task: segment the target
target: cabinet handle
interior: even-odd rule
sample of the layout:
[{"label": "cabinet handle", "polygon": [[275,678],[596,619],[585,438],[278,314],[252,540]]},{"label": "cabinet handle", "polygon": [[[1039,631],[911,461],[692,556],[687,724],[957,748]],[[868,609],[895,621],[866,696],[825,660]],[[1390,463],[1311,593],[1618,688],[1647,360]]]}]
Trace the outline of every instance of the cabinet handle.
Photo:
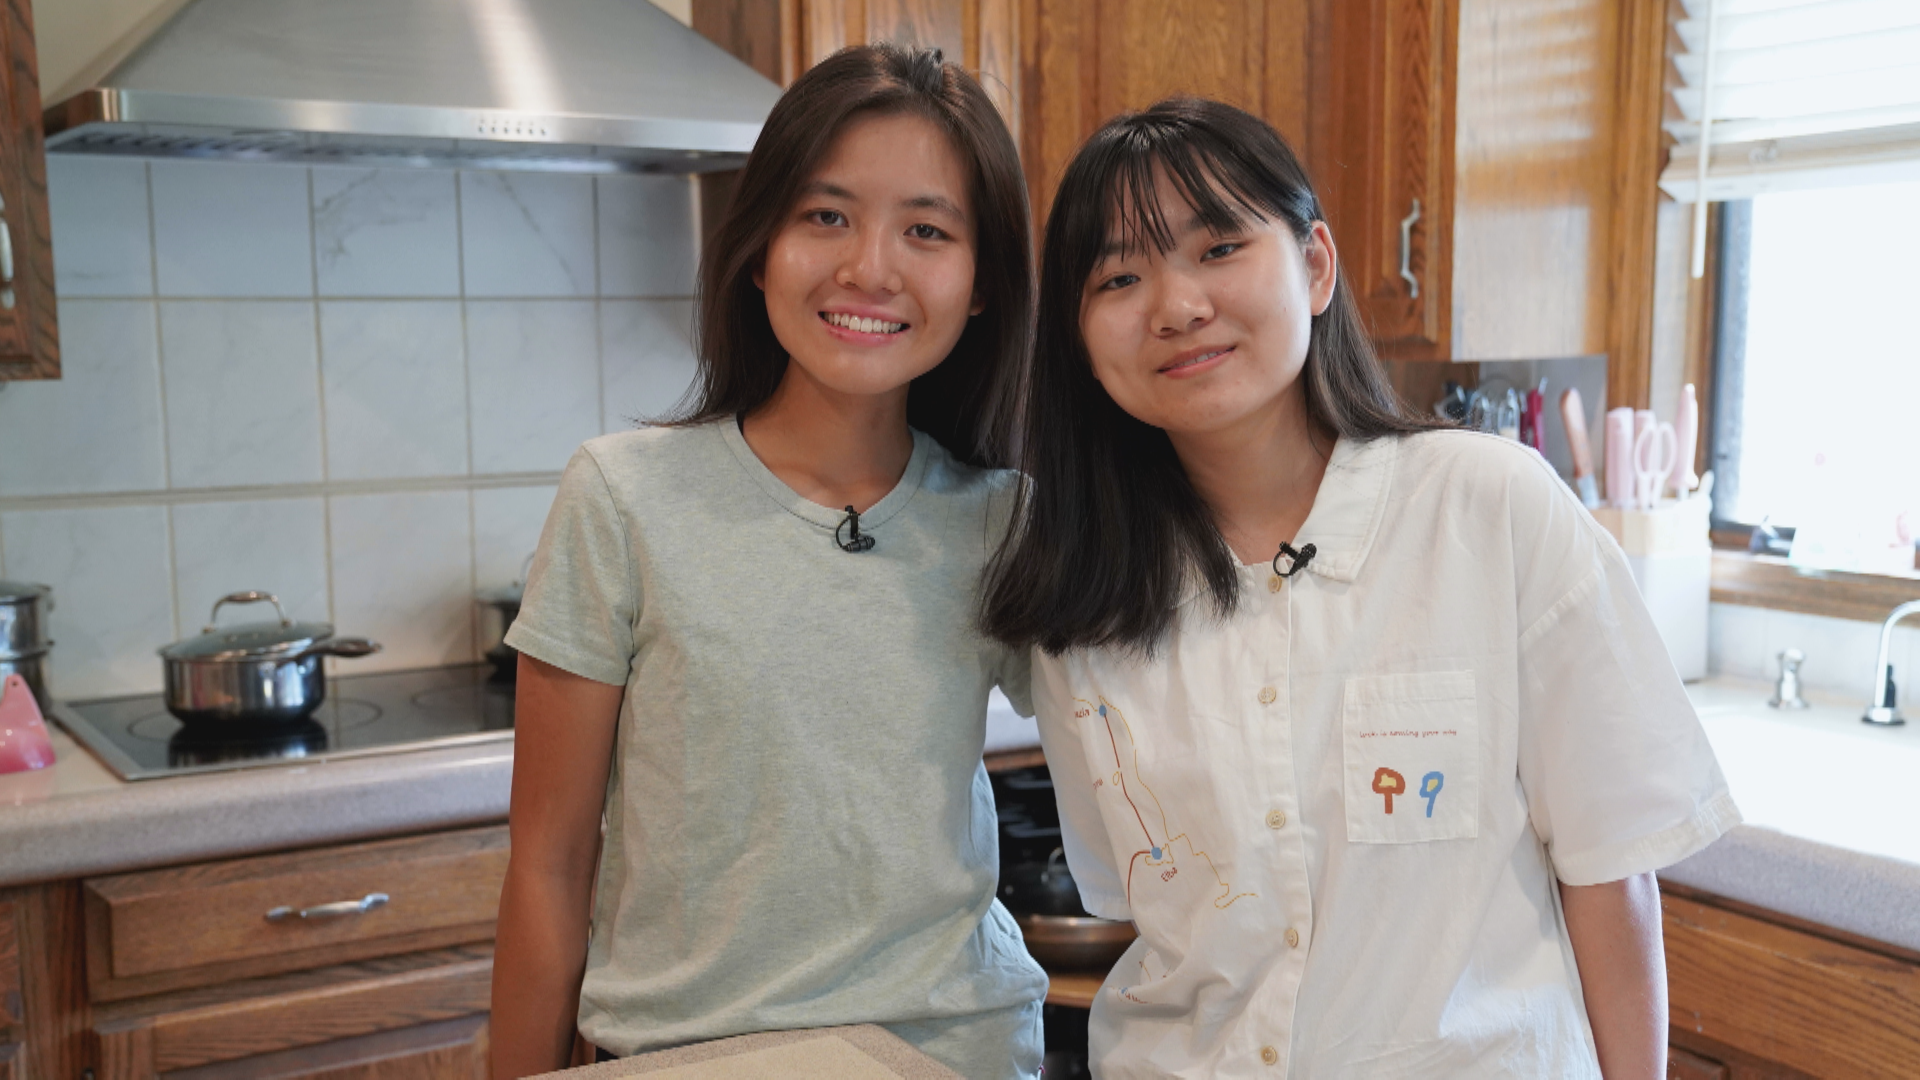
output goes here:
[{"label": "cabinet handle", "polygon": [[1400,222],[1400,265],[1399,274],[1409,285],[1411,298],[1419,298],[1419,285],[1417,277],[1412,273],[1410,267],[1411,245],[1411,231],[1414,224],[1421,218],[1420,201],[1416,197],[1412,202],[1411,213]]},{"label": "cabinet handle", "polygon": [[0,220],[0,285],[11,285],[14,279],[14,261],[10,233],[10,229],[5,221]]},{"label": "cabinet handle", "polygon": [[290,906],[279,906],[269,910],[265,916],[270,921],[279,921],[292,917],[303,919],[321,919],[365,913],[388,903],[390,898],[387,894],[375,892],[357,900],[346,900],[319,905],[311,908],[296,909]]}]

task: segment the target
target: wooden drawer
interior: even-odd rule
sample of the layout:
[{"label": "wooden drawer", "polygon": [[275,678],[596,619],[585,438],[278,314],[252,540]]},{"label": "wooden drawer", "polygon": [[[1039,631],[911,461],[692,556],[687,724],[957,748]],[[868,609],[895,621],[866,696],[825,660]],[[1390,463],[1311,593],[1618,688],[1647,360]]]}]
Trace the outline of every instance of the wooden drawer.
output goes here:
[{"label": "wooden drawer", "polygon": [[481,944],[384,958],[167,994],[97,1008],[92,1033],[100,1080],[151,1080],[162,1075],[210,1080],[316,1077],[411,1078],[480,1077],[484,1070],[486,1011],[489,1005],[492,949]]},{"label": "wooden drawer", "polygon": [[[103,1001],[492,938],[508,853],[507,828],[495,827],[102,877],[85,881],[88,983],[94,1001]],[[387,900],[364,911],[329,915],[314,909],[362,899],[381,893]]]}]

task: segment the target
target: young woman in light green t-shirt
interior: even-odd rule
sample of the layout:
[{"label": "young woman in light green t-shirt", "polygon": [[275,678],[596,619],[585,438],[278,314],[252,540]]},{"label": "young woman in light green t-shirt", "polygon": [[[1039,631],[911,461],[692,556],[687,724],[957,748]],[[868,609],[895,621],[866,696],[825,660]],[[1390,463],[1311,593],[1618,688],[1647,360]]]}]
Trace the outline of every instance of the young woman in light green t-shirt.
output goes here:
[{"label": "young woman in light green t-shirt", "polygon": [[589,441],[567,469],[510,642],[521,649],[509,867],[499,920],[492,1009],[493,1075],[508,1078],[565,1066],[578,1029],[604,1053],[626,1054],[760,1030],[878,1022],[969,1077],[1033,1076],[1040,1060],[1039,1011],[1046,984],[996,900],[994,811],[979,760],[987,692],[998,683],[1020,704],[1027,698],[1025,659],[980,636],[970,617],[979,571],[1008,513],[998,430],[1028,343],[1032,282],[1026,195],[1014,143],[979,84],[937,53],[873,45],[839,52],[795,82],[771,113],[701,267],[700,380],[692,405],[664,426]]}]

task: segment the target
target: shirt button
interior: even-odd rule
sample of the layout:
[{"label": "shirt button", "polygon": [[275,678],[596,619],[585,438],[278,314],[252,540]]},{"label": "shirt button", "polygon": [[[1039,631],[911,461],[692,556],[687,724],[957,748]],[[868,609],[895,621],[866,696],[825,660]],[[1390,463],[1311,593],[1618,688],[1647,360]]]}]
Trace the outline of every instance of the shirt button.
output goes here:
[{"label": "shirt button", "polygon": [[1283,578],[1276,575],[1269,577],[1268,586],[1270,592],[1277,593],[1283,589],[1285,583]]},{"label": "shirt button", "polygon": [[1261,1051],[1261,1059],[1264,1064],[1271,1066],[1277,1064],[1279,1060],[1279,1054],[1275,1047],[1269,1045],[1263,1047]]},{"label": "shirt button", "polygon": [[1282,811],[1277,809],[1269,812],[1266,816],[1265,821],[1268,827],[1277,830],[1285,827],[1287,820],[1287,815]]},{"label": "shirt button", "polygon": [[1270,686],[1261,688],[1257,696],[1260,704],[1273,704],[1277,699],[1277,692],[1275,688]]},{"label": "shirt button", "polygon": [[1293,928],[1288,928],[1284,936],[1287,943],[1290,948],[1298,948],[1300,941],[1300,936],[1297,930]]}]

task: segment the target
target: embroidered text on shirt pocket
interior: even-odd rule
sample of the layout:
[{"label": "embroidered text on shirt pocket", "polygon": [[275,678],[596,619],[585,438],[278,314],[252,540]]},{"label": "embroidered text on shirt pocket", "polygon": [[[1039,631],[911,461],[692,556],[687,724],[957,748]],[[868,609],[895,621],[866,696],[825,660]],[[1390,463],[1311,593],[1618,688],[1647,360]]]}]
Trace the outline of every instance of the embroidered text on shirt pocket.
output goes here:
[{"label": "embroidered text on shirt pocket", "polygon": [[1478,758],[1477,712],[1473,672],[1461,671],[1358,676],[1345,681],[1343,707],[1343,792],[1349,842],[1400,843],[1476,837],[1478,828]]}]

